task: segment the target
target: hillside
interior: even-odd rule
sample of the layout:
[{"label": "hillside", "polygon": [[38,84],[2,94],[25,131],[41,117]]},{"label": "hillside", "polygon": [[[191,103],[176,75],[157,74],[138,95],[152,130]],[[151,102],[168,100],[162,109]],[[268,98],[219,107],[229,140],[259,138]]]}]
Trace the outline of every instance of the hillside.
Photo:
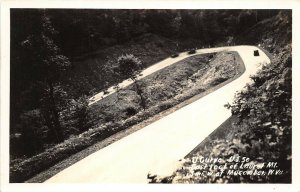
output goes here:
[{"label": "hillside", "polygon": [[[249,37],[263,37],[258,39],[253,38],[251,42],[265,47],[273,56],[271,64],[265,66],[256,75],[252,77],[252,83],[246,86],[245,90],[237,93],[234,103],[226,106],[231,110],[233,116],[221,125],[208,137],[203,141],[183,160],[183,164],[171,176],[167,177],[154,176],[150,182],[159,183],[291,183],[292,175],[291,167],[292,163],[292,87],[292,68],[291,25],[291,18],[289,14],[282,12],[273,18],[261,22],[249,29],[248,36],[238,38],[243,42],[249,42]],[[237,174],[232,174],[229,167],[233,167],[238,161],[227,161],[230,156],[237,158],[249,158],[249,160],[244,162],[246,168],[242,169],[233,169],[237,171],[243,170],[242,174],[255,170],[250,167],[262,167],[256,169],[268,174],[247,174],[243,175]],[[215,169],[203,168],[205,163],[194,160],[203,158],[224,159],[224,161],[213,164],[216,166],[227,166],[223,170]],[[280,174],[269,174],[268,162],[277,162],[276,170],[280,170]],[[201,173],[211,172],[211,175]]]},{"label": "hillside", "polygon": [[[185,59],[150,75],[139,82],[142,87],[143,96],[147,99],[145,111],[141,106],[139,97],[136,92],[134,86],[130,86],[99,101],[88,109],[90,115],[89,119],[92,123],[91,128],[76,136],[72,136],[60,144],[56,145],[33,157],[20,161],[13,161],[11,165],[11,179],[17,181],[26,179],[46,169],[62,160],[68,156],[105,139],[110,136],[115,137],[114,134],[127,129],[152,117],[158,115],[160,119],[160,113],[168,109],[173,111],[179,108],[181,103],[194,96],[201,94],[202,96],[207,94],[238,77],[243,73],[244,68],[240,57],[234,52],[227,53],[196,55]],[[42,180],[47,179],[42,176]]]},{"label": "hillside", "polygon": [[292,16],[290,10],[281,10],[278,14],[271,18],[266,19],[258,23],[251,27],[246,31],[238,36],[235,41],[239,44],[251,44],[260,45],[272,54],[278,54],[281,50],[285,46],[292,43]]},{"label": "hillside", "polygon": [[[290,48],[282,48],[291,43],[291,11],[287,10],[132,10],[51,10],[33,9],[21,10],[13,9],[11,16],[11,54],[10,141],[10,176],[11,182],[23,182],[38,173],[52,166],[56,163],[110,136],[148,119],[170,108],[174,108],[181,103],[194,96],[208,93],[239,76],[244,71],[237,53],[216,54],[191,57],[187,60],[183,60],[140,81],[142,89],[136,90],[132,85],[89,107],[87,98],[130,77],[130,73],[121,77],[118,73],[119,59],[122,55],[131,54],[136,58],[141,61],[140,70],[152,65],[161,60],[171,57],[177,57],[176,53],[189,50],[192,55],[195,48],[240,44],[260,45],[278,58],[281,53],[290,54]],[[141,105],[142,97],[146,98],[144,105],[146,109]],[[283,73],[285,69],[281,68],[278,73]]]},{"label": "hillside", "polygon": [[[136,38],[135,38],[124,44],[114,46],[74,58],[71,70],[66,81],[76,96],[85,94],[90,96],[100,91],[113,85],[119,81],[115,75],[108,69],[116,67],[117,62],[116,60],[120,55],[124,55],[129,53],[134,55],[142,61],[142,69],[146,68],[155,63],[170,56],[178,51],[183,51],[186,49],[195,47],[200,46],[198,41],[194,39],[189,39],[182,42],[174,40],[153,34],[145,34]],[[180,48],[175,45],[179,42],[180,42]]]}]

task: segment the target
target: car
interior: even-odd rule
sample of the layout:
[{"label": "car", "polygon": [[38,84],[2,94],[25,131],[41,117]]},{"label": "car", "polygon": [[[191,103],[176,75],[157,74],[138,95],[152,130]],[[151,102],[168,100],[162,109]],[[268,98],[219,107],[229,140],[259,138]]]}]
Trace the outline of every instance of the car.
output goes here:
[{"label": "car", "polygon": [[188,51],[188,54],[192,54],[196,53],[196,49],[192,49]]},{"label": "car", "polygon": [[259,51],[258,50],[254,50],[254,56],[259,56]]},{"label": "car", "polygon": [[178,55],[180,54],[176,53],[172,55],[171,54],[171,58],[174,58],[180,56]]}]

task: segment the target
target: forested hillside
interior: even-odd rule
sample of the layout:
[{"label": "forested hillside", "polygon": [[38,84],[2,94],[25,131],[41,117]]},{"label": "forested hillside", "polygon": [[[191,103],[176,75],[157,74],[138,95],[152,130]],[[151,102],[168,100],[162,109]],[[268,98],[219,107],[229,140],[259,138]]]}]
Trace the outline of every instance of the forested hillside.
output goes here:
[{"label": "forested hillside", "polygon": [[[246,40],[240,35],[238,39],[244,42],[260,43],[273,55],[271,58],[271,64],[263,66],[261,70],[255,75],[251,77],[252,82],[246,86],[244,90],[237,92],[233,104],[224,105],[231,110],[232,116],[217,129],[192,152],[186,158],[182,166],[169,177],[155,177],[151,182],[168,183],[291,183],[292,179],[292,89],[292,58],[291,35],[291,15],[281,12],[272,19],[268,19],[258,23],[249,30],[248,35],[254,38]],[[200,174],[199,166],[204,164],[192,159],[207,158],[220,158],[226,160],[221,165],[233,166],[237,161],[227,161],[230,156],[236,158],[249,157],[248,162],[243,163],[248,166],[257,167],[262,166],[260,170],[268,173],[268,162],[276,162],[276,169],[280,170],[280,174],[262,174],[246,175],[246,171],[256,170],[254,169],[241,168],[241,173],[231,174],[226,168],[223,175],[217,175],[218,170],[213,170],[213,174],[204,176]],[[203,170],[209,172],[209,167]]]},{"label": "forested hillside", "polygon": [[[260,44],[270,51],[276,53],[285,45],[291,43],[291,12],[287,10],[123,10],[53,9],[11,9],[11,46],[10,65],[11,69],[10,94],[10,154],[12,166],[22,162],[74,136],[87,131],[99,123],[94,121],[93,117],[101,114],[91,114],[87,99],[95,93],[114,85],[129,77],[125,75],[120,78],[116,71],[118,59],[121,55],[132,54],[141,61],[141,70],[178,52],[198,48],[224,45],[245,44],[255,45]],[[107,123],[113,123],[113,119],[107,119]]]}]

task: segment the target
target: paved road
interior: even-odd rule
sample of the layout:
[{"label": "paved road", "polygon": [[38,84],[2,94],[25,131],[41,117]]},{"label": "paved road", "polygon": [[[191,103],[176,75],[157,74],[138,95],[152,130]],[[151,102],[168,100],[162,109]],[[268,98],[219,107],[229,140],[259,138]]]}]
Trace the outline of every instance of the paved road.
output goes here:
[{"label": "paved road", "polygon": [[[192,55],[188,55],[186,52],[184,53],[179,54],[179,56],[175,58],[168,58],[161,61],[149,67],[141,72],[141,76],[138,77],[138,79],[141,79],[157,71],[175,63],[181,60],[190,56]],[[107,89],[108,94],[104,94],[104,92],[101,92],[97,94],[90,98],[89,99],[89,105],[91,105],[117,91],[112,87],[111,87]],[[125,80],[119,84],[120,88],[123,88],[133,83],[134,82],[130,79],[126,79],[128,80]]]},{"label": "paved road", "polygon": [[[232,114],[223,106],[228,102],[232,102],[236,91],[242,89],[246,83],[250,82],[249,76],[255,74],[260,67],[262,63],[270,63],[269,58],[261,51],[258,57],[253,57],[253,52],[258,47],[248,46],[236,46],[232,47],[224,47],[198,50],[199,54],[204,53],[224,51],[237,51],[240,55],[244,62],[246,69],[245,73],[237,79],[208,95],[188,105],[165,117],[126,137],[94,153],[59,173],[45,182],[52,183],[148,183],[147,176],[149,172],[164,175],[170,175],[179,164],[178,160],[182,158],[187,154],[215,129],[228,118]],[[181,54],[179,58],[173,59],[173,62],[189,57],[185,54]],[[161,62],[169,64],[172,59],[168,59]]]}]

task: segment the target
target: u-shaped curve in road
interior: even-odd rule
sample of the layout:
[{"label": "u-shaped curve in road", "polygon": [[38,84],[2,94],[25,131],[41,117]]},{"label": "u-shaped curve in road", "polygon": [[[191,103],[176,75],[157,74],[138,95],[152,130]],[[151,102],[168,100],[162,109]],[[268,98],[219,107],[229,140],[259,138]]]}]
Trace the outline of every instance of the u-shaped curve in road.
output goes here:
[{"label": "u-shaped curve in road", "polygon": [[[255,74],[259,70],[263,64],[271,62],[267,55],[261,50],[259,56],[254,56],[253,52],[259,48],[252,46],[235,46],[231,47],[223,47],[197,50],[197,54],[227,51],[237,51],[244,63],[246,70],[241,76],[228,84],[192,103],[170,114],[134,133],[90,155],[55,175],[45,182],[50,183],[148,183],[147,175],[149,172],[161,175],[171,175],[178,165],[178,161],[184,157],[231,115],[231,111],[224,107],[224,104],[233,102],[235,91],[242,90],[246,84],[251,82],[250,76]],[[158,70],[190,56],[183,53],[177,58],[173,59],[169,58],[162,61],[162,64],[152,66],[144,71],[143,77],[150,73]]]}]

